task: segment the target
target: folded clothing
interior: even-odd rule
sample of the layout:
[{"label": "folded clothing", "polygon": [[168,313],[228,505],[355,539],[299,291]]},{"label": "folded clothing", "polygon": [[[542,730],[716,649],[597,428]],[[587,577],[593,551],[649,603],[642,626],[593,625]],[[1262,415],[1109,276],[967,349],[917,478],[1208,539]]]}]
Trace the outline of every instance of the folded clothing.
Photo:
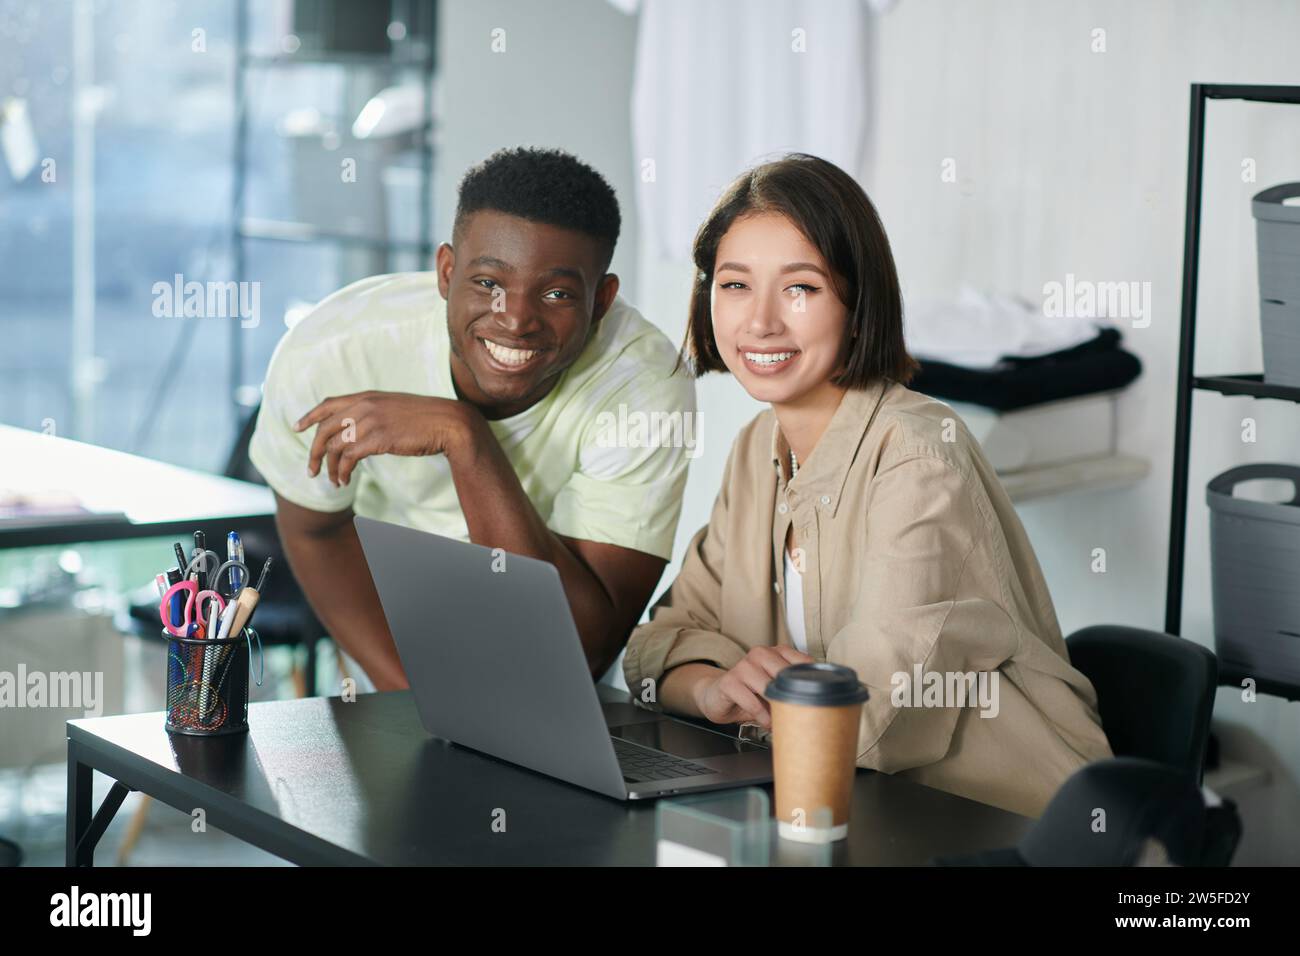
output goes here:
[{"label": "folded clothing", "polygon": [[990,369],[974,369],[918,357],[921,369],[908,385],[912,389],[937,398],[971,403],[999,410],[1022,408],[1046,402],[1125,387],[1139,376],[1142,362],[1135,356],[1119,348],[1120,332],[1113,328],[1104,328],[1090,340],[1076,346],[1035,358],[1006,358]]},{"label": "folded clothing", "polygon": [[1051,354],[1083,344],[1094,338],[1100,328],[1111,327],[1105,318],[1046,316],[1042,308],[1016,297],[985,293],[964,284],[955,300],[922,300],[907,303],[905,314],[905,337],[909,352],[922,361],[929,360],[975,369],[992,369],[1004,358],[1033,358]]}]

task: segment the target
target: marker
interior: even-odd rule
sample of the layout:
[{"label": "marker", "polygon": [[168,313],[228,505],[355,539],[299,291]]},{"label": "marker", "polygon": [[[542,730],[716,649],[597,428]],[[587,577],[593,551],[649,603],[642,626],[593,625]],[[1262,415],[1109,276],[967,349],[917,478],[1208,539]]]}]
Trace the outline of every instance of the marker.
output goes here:
[{"label": "marker", "polygon": [[[195,548],[193,554],[194,557],[201,557],[206,550],[206,539],[205,534],[201,529],[193,533]],[[201,559],[199,567],[191,579],[201,582],[200,586],[200,590],[205,590],[210,588],[206,577],[206,561]]]},{"label": "marker", "polygon": [[217,635],[218,640],[223,640],[228,637],[234,617],[238,608],[238,604],[232,600],[227,605],[219,620]]},{"label": "marker", "polygon": [[[179,627],[182,622],[182,603],[179,592],[171,598],[170,611],[172,627]],[[169,588],[182,580],[182,568],[171,568],[166,573]]]},{"label": "marker", "polygon": [[[212,673],[215,666],[215,649],[210,650],[206,647],[201,649],[201,672],[200,695],[200,720],[204,719],[209,711],[209,702],[213,691],[211,687],[212,681]],[[200,637],[215,639],[217,635],[218,623],[218,604],[212,600],[210,608],[210,620],[206,627],[201,630]]]},{"label": "marker", "polygon": [[[168,649],[168,682],[167,691],[170,696],[173,687],[177,687],[182,683],[183,667],[179,658]],[[179,583],[181,577],[180,568],[173,568],[157,576],[157,581],[161,591],[160,598],[165,597],[167,590],[174,584]],[[169,623],[175,628],[179,622],[181,607],[179,595],[174,595],[169,604],[168,609]],[[183,551],[177,543],[176,549],[179,556],[183,558]]]}]

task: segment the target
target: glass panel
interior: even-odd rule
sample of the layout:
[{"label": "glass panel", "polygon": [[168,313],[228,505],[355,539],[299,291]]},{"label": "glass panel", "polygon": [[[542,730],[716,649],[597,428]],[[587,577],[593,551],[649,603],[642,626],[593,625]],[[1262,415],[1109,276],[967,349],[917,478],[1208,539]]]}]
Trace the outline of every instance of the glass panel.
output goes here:
[{"label": "glass panel", "polygon": [[[6,120],[0,163],[0,282],[0,422],[46,431],[205,470],[223,470],[238,423],[232,381],[237,373],[245,414],[252,404],[287,314],[364,275],[428,266],[419,244],[421,203],[428,121],[423,60],[430,45],[433,3],[419,0],[359,5],[313,0],[264,0],[246,4],[248,54],[239,87],[239,2],[228,0],[74,0],[55,4],[0,1],[0,107]],[[385,121],[354,138],[352,128],[372,97],[393,88]],[[244,185],[243,221],[254,237],[235,246],[234,199]],[[245,93],[244,149],[240,161],[237,88]],[[390,237],[407,244],[385,249]]]}]

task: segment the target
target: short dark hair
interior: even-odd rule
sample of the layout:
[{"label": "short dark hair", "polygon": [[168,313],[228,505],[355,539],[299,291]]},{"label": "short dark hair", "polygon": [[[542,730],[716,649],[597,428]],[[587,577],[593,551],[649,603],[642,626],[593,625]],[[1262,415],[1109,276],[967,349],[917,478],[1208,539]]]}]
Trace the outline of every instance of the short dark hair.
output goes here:
[{"label": "short dark hair", "polygon": [[832,163],[808,154],[792,153],[743,173],[729,186],[697,232],[692,250],[697,272],[691,298],[689,320],[680,358],[697,377],[711,371],[727,371],[713,334],[710,296],[719,243],[735,221],[746,215],[775,212],[786,216],[818,250],[831,268],[836,295],[850,309],[838,371],[831,380],[842,387],[865,388],[882,378],[907,384],[920,366],[907,352],[904,341],[902,299],[896,267],[884,228],[870,199],[854,179]]},{"label": "short dark hair", "polygon": [[467,217],[480,210],[493,210],[536,222],[574,230],[595,238],[603,244],[607,254],[603,268],[607,268],[620,232],[621,218],[615,191],[598,172],[564,150],[529,147],[516,147],[495,152],[482,162],[469,169],[460,184],[452,236],[458,235]]}]

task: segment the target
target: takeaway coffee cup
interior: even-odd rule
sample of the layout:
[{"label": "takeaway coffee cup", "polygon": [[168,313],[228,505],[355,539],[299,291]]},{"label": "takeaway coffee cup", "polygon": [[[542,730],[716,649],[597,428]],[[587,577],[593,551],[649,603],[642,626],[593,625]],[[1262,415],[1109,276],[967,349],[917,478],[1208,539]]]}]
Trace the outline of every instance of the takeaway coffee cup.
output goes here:
[{"label": "takeaway coffee cup", "polygon": [[851,791],[854,777],[861,708],[869,693],[851,668],[825,663],[790,665],[768,684],[765,693],[772,710],[772,739],[778,832],[782,838],[811,843],[828,843],[847,837]]}]

